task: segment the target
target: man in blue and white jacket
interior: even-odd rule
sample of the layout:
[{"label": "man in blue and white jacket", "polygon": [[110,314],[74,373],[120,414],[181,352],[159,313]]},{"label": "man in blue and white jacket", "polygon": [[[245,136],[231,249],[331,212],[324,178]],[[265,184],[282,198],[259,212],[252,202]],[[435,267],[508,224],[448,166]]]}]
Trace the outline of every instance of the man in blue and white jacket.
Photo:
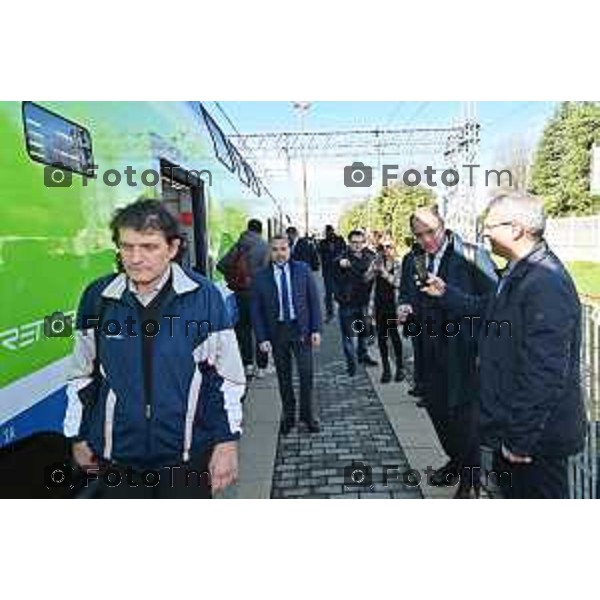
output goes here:
[{"label": "man in blue and white jacket", "polygon": [[103,277],[90,284],[83,293],[78,310],[72,368],[68,388],[69,401],[64,424],[65,435],[73,439],[73,458],[78,465],[89,473],[92,468],[117,470],[126,475],[117,486],[105,486],[104,495],[108,497],[178,497],[205,498],[230,484],[237,476],[237,441],[241,432],[242,409],[240,400],[245,390],[245,378],[235,335],[221,294],[214,284],[200,274],[183,269],[176,261],[182,250],[178,222],[158,200],[141,200],[117,211],[111,223],[113,238],[118,248],[122,272]]}]

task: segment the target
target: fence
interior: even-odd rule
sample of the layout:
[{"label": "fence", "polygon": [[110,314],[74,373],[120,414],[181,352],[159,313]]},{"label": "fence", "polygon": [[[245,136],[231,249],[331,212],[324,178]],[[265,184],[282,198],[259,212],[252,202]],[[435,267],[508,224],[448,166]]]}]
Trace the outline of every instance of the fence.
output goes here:
[{"label": "fence", "polygon": [[570,217],[555,219],[549,219],[546,226],[545,236],[554,252],[565,262],[574,261],[583,261],[600,262],[600,215],[581,217]]},{"label": "fence", "polygon": [[569,481],[570,487],[570,494],[572,498],[598,498],[598,475],[599,447],[598,443],[600,418],[600,305],[584,304],[582,310],[582,385],[588,417],[588,433],[585,449],[578,455],[570,459]]}]

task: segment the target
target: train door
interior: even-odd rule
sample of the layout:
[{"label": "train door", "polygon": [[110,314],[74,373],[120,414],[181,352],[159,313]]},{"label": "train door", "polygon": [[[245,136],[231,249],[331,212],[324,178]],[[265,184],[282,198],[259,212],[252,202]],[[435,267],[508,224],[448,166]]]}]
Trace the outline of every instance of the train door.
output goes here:
[{"label": "train door", "polygon": [[182,258],[182,265],[204,274],[207,274],[208,247],[206,206],[204,188],[204,182],[193,173],[171,163],[164,159],[160,159],[162,196],[166,206],[178,220],[186,245],[186,249]]}]

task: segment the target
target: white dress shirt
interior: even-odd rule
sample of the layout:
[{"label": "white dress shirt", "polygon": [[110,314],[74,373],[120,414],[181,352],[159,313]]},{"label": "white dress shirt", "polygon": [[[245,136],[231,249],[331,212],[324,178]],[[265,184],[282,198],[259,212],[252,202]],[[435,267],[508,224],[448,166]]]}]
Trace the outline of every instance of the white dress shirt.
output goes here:
[{"label": "white dress shirt", "polygon": [[[431,270],[432,274],[437,276],[441,261],[447,248],[448,244],[448,238],[446,237],[444,242],[440,248],[433,257],[433,269]],[[428,254],[428,260],[431,260],[429,256]],[[428,266],[428,271],[429,269],[429,263]]]}]

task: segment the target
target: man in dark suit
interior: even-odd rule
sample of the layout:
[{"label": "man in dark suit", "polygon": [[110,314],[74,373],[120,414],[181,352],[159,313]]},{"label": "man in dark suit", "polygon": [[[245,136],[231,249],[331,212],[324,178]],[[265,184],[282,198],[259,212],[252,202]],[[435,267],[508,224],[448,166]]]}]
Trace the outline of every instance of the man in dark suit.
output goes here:
[{"label": "man in dark suit", "polygon": [[292,260],[304,262],[309,265],[313,271],[319,271],[320,265],[319,256],[315,245],[312,239],[307,236],[300,239],[298,231],[295,227],[291,226],[285,230],[289,241],[291,256]]},{"label": "man in dark suit", "polygon": [[492,199],[484,223],[484,237],[490,240],[494,252],[510,261],[495,292],[487,296],[473,296],[437,277],[430,277],[426,291],[451,306],[471,315],[484,315],[479,343],[480,427],[484,456],[491,454],[503,496],[509,498],[568,498],[568,457],[582,450],[584,444],[586,421],[580,378],[581,308],[573,281],[563,265],[544,240],[545,218],[542,200],[528,194],[514,193]]},{"label": "man in dark suit", "polygon": [[[430,479],[433,484],[442,485],[455,482],[460,476],[460,486],[457,491],[457,497],[464,497],[479,491],[479,478],[473,478],[473,470],[479,466],[479,444],[477,440],[476,413],[478,402],[475,372],[477,341],[471,334],[471,324],[466,313],[453,311],[436,298],[428,296],[418,291],[414,307],[407,308],[418,315],[418,328],[420,340],[424,394],[423,403],[428,412],[442,446],[449,459],[446,465],[440,469]],[[470,294],[489,294],[495,289],[496,277],[493,264],[487,252],[481,248],[466,243],[454,231],[447,230],[436,206],[418,208],[411,218],[411,230],[421,249],[420,254],[428,273],[437,275]],[[472,328],[477,329],[479,323],[475,322]]]},{"label": "man in dark suit", "polygon": [[[412,312],[414,317],[419,321],[418,308],[418,300],[419,296],[414,277],[415,270],[414,263],[415,257],[421,250],[419,244],[415,242],[410,241],[406,243],[411,246],[411,250],[404,255],[401,266],[401,280],[398,298],[398,307],[399,317]],[[424,396],[422,349],[422,336],[411,336],[411,340],[413,348],[413,387],[408,390],[408,394],[413,396],[420,397]]]},{"label": "man in dark suit", "polygon": [[329,321],[333,318],[334,312],[333,298],[334,294],[334,269],[335,259],[343,253],[346,249],[346,244],[343,238],[335,233],[335,228],[331,225],[325,225],[325,237],[319,243],[319,253],[321,258],[322,274],[324,284],[325,296],[324,295],[326,314],[326,320]]},{"label": "man in dark suit", "polygon": [[275,236],[270,240],[271,254],[271,265],[258,273],[253,284],[251,298],[251,310],[253,326],[262,351],[273,353],[283,408],[283,417],[280,430],[283,435],[288,434],[295,424],[295,398],[292,380],[292,353],[295,357],[300,383],[300,418],[310,432],[319,432],[318,411],[313,394],[313,356],[312,349],[320,345],[321,313],[317,287],[309,267],[303,262],[291,260],[288,238],[284,236]]}]

